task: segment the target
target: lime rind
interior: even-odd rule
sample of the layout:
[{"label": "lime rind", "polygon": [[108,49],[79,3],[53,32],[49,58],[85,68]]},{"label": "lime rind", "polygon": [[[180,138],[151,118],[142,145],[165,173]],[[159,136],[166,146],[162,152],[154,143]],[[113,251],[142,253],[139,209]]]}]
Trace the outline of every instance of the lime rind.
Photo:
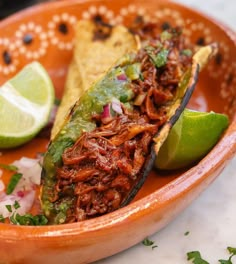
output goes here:
[{"label": "lime rind", "polygon": [[54,101],[55,96],[54,93],[54,88],[51,80],[43,66],[37,62],[33,62],[27,66],[12,79],[3,85],[0,89],[0,148],[10,148],[19,146],[29,141],[47,124]]},{"label": "lime rind", "polygon": [[156,159],[155,165],[157,168],[166,170],[177,169],[183,168],[189,166],[198,161],[206,155],[214,146],[218,141],[225,130],[228,126],[229,122],[227,115],[211,112],[199,112],[186,109],[170,132],[167,139],[164,143],[160,150]]},{"label": "lime rind", "polygon": [[163,144],[164,146],[165,144],[165,148],[161,147],[158,154],[158,159],[156,159],[156,166],[160,167],[161,166],[163,168],[168,167],[168,164],[170,160],[173,160],[176,154],[178,143],[181,137],[182,131],[182,129],[183,115],[181,115],[175,125],[174,124],[175,129],[171,129],[169,134],[166,140]]}]

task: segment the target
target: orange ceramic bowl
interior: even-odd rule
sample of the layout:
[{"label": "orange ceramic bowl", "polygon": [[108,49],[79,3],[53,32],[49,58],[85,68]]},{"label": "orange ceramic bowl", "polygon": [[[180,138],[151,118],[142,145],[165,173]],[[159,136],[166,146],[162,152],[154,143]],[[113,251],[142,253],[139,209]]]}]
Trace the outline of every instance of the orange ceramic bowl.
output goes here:
[{"label": "orange ceramic bowl", "polygon": [[[73,27],[77,20],[83,18],[89,19],[98,14],[109,23],[123,23],[127,25],[138,16],[142,16],[147,20],[154,21],[160,25],[160,30],[167,25],[184,27],[187,40],[203,45],[215,41],[219,43],[219,52],[215,58],[201,74],[197,87],[190,102],[189,107],[197,110],[222,112],[228,114],[231,120],[229,127],[219,142],[208,155],[195,166],[185,171],[164,175],[155,171],[151,172],[146,182],[133,202],[129,205],[114,212],[98,218],[77,223],[55,226],[31,227],[0,224],[0,263],[57,263],[88,263],[116,253],[134,245],[166,225],[195,199],[219,174],[236,152],[236,65],[235,61],[236,53],[235,35],[232,31],[218,23],[192,10],[172,2],[151,0],[147,1],[137,0],[121,0],[117,1],[105,0],[88,1],[78,0],[76,1],[62,1],[36,6],[13,16],[0,23],[0,83],[2,84],[26,64],[33,60],[39,60],[46,68],[51,76],[55,86],[57,96],[61,97],[68,65],[71,60],[74,34]],[[48,141],[44,139],[37,138],[20,148],[8,151],[1,150],[0,163],[9,163],[23,156],[34,157],[37,152],[45,151]]]}]

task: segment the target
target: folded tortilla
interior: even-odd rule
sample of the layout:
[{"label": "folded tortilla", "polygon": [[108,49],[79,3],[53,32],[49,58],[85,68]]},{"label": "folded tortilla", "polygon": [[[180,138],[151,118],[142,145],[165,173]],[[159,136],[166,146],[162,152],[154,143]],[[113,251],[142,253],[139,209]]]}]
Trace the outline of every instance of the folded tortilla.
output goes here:
[{"label": "folded tortilla", "polygon": [[121,57],[128,52],[138,49],[138,39],[128,31],[128,29],[120,25],[112,27],[105,24],[97,24],[91,21],[82,20],[77,23],[76,29],[75,44],[73,58],[69,68],[65,88],[61,103],[58,109],[51,135],[51,139],[54,139],[56,135],[60,130],[70,109],[78,99],[82,93],[90,87],[92,83],[98,79]]}]

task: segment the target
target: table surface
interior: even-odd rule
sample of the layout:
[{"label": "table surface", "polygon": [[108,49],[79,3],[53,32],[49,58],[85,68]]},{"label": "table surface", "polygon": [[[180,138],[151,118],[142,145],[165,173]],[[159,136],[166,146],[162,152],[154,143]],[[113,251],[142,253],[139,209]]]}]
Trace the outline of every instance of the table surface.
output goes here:
[{"label": "table surface", "polygon": [[[226,248],[229,246],[236,247],[236,211],[235,207],[236,197],[236,156],[210,187],[181,214],[171,223],[162,230],[149,237],[157,247],[154,248],[145,246],[141,243],[127,250],[106,259],[100,260],[95,264],[143,264],[145,263],[176,264],[192,263],[188,261],[186,253],[192,251],[200,251],[203,258],[211,264],[219,263],[218,259],[228,259],[229,255]],[[215,18],[231,27],[232,29],[236,30],[236,0],[231,0],[176,0],[176,1],[197,9]],[[236,256],[232,259],[232,263],[236,263]],[[187,236],[185,232],[189,232]]]}]

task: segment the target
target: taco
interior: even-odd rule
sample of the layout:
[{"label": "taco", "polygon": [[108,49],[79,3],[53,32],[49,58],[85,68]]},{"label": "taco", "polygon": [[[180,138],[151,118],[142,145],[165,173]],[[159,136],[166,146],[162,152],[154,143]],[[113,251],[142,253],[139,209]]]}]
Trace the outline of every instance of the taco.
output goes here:
[{"label": "taco", "polygon": [[153,165],[156,156],[162,144],[168,135],[169,131],[180,115],[189,100],[197,81],[199,70],[214,50],[214,46],[203,48],[193,57],[183,44],[181,33],[176,30],[163,33],[154,39],[148,41],[145,46],[134,52],[129,53],[124,56],[102,77],[83,93],[72,108],[62,128],[49,146],[44,158],[42,178],[41,201],[43,210],[50,224],[59,224],[80,221],[99,216],[116,210],[126,205],[131,201],[143,184]]}]

